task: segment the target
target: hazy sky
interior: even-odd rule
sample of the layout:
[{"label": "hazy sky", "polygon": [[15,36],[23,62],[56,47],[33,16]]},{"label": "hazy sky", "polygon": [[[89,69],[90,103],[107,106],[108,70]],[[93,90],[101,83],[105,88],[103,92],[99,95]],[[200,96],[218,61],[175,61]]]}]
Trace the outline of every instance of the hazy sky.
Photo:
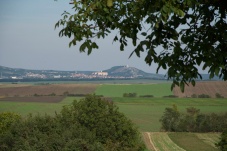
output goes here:
[{"label": "hazy sky", "polygon": [[[3,66],[15,68],[36,69],[44,70],[48,69],[57,70],[83,71],[88,70],[96,71],[108,69],[114,66],[127,65],[138,68],[150,73],[156,73],[156,69],[157,65],[148,66],[144,61],[146,53],[142,54],[139,59],[135,54],[129,60],[128,58],[134,48],[131,44],[122,52],[119,49],[119,44],[117,43],[112,44],[112,40],[116,33],[111,34],[111,35],[103,40],[96,40],[99,46],[99,50],[94,50],[92,54],[89,56],[85,53],[79,53],[79,46],[68,47],[69,39],[65,37],[61,38],[57,36],[60,29],[54,29],[55,23],[62,18],[61,14],[65,11],[70,11],[72,6],[68,4],[70,0],[60,0],[56,1],[52,0],[0,0],[0,65]],[[166,74],[166,71],[160,70],[159,73]]]},{"label": "hazy sky", "polygon": [[[97,41],[99,45],[99,49],[94,51],[89,57],[86,53],[80,53],[78,50],[79,46],[68,48],[69,38],[62,38],[58,37],[58,33],[59,29],[55,30],[54,26],[57,21],[62,18],[61,15],[65,10],[70,11],[72,6],[69,4],[69,0],[58,0],[57,2],[53,0],[39,0],[35,1],[31,0],[0,0],[0,65],[15,68],[38,69],[68,70],[90,70],[97,71],[107,69],[113,66],[122,65],[127,65],[138,68],[150,73],[156,73],[156,66],[148,66],[144,61],[144,55],[139,58],[135,55],[128,59],[129,56],[133,49],[132,45],[129,45],[124,52],[120,52],[118,43],[112,45],[112,37],[117,33],[113,33],[110,37],[100,41]],[[166,71],[162,71],[159,73],[166,73]]]}]

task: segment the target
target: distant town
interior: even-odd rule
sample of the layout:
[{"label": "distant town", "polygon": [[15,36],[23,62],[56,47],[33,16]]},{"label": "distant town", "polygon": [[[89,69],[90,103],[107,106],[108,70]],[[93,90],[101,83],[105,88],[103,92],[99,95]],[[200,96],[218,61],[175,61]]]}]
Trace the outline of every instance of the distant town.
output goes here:
[{"label": "distant town", "polygon": [[36,80],[38,79],[43,80],[51,79],[53,80],[57,80],[61,79],[62,80],[83,79],[124,79],[143,78],[160,79],[164,79],[164,76],[160,74],[155,74],[147,73],[143,71],[133,67],[130,67],[126,65],[127,66],[116,66],[104,71],[66,71],[46,70],[32,70],[24,69],[12,68],[0,66],[0,79],[1,81],[8,80],[21,80],[25,79]]},{"label": "distant town", "polygon": [[[49,81],[47,80],[56,81],[63,81],[68,80],[66,81],[75,80],[92,80],[119,79],[145,79],[162,80],[166,80],[168,76],[161,74],[148,73],[133,67],[131,67],[127,65],[125,66],[115,66],[109,69],[101,71],[68,71],[46,70],[36,70],[26,69],[12,68],[1,66],[0,67],[0,82],[27,81]],[[220,80],[220,78],[216,76],[212,79],[209,78],[209,74],[201,74],[203,80]],[[197,80],[201,80],[202,79],[197,79]]]},{"label": "distant town", "polygon": [[82,73],[76,73],[78,72],[72,73],[67,73],[60,74],[57,72],[51,72],[45,73],[45,71],[40,71],[43,73],[38,73],[28,72],[24,75],[18,76],[12,76],[6,77],[1,75],[1,79],[5,78],[10,79],[86,79],[103,78],[136,78],[131,76],[132,77],[116,76],[108,76],[108,72],[104,72],[100,71],[96,72],[92,72],[91,74],[87,73],[88,74]]}]

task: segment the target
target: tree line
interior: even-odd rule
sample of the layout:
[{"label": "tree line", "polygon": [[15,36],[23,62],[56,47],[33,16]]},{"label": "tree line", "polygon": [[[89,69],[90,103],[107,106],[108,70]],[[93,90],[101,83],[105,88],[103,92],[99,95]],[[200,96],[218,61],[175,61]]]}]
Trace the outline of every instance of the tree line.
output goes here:
[{"label": "tree line", "polygon": [[227,112],[222,114],[211,113],[207,114],[202,113],[201,114],[199,109],[192,107],[186,108],[186,113],[180,113],[176,105],[173,105],[172,108],[169,107],[165,109],[164,113],[160,120],[160,121],[162,125],[161,129],[164,131],[173,132],[222,132],[220,140],[216,145],[220,150],[225,151],[227,150]]}]

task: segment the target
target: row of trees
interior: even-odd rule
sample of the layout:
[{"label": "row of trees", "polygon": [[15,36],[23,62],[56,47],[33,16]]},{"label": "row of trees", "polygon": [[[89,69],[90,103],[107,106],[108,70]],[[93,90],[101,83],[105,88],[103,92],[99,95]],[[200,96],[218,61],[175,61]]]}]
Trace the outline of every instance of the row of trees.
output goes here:
[{"label": "row of trees", "polygon": [[171,108],[166,108],[164,113],[160,120],[160,121],[162,125],[162,130],[166,131],[175,132],[222,132],[221,137],[219,142],[215,144],[221,151],[226,151],[227,149],[227,112],[224,114],[217,114],[213,113],[209,114],[204,114],[200,113],[200,110],[193,107],[186,108],[186,114],[182,113],[179,112],[176,105],[172,105],[174,106]]},{"label": "row of trees", "polygon": [[160,120],[162,124],[162,129],[166,131],[177,132],[223,132],[227,126],[227,112],[223,114],[217,114],[213,113],[207,114],[200,113],[200,110],[193,107],[186,108],[186,113],[180,113],[178,110],[176,105],[172,105],[174,106],[171,108],[166,108],[164,113]]},{"label": "row of trees", "polygon": [[[210,95],[205,94],[201,94],[197,95],[196,94],[192,94],[191,97],[194,98],[210,98]],[[216,93],[215,96],[217,98],[223,98],[225,97],[220,94],[220,93]]]},{"label": "row of trees", "polygon": [[26,118],[21,118],[16,115],[8,113],[0,116],[0,128],[4,127],[0,133],[0,150],[55,150],[65,150],[98,151],[119,151],[126,150],[135,151],[144,150],[145,147],[141,139],[139,131],[131,121],[118,111],[118,108],[112,103],[94,95],[90,95],[79,101],[74,101],[72,105],[63,107],[62,111],[53,117],[48,115],[42,116],[38,115],[34,116],[30,115]]}]

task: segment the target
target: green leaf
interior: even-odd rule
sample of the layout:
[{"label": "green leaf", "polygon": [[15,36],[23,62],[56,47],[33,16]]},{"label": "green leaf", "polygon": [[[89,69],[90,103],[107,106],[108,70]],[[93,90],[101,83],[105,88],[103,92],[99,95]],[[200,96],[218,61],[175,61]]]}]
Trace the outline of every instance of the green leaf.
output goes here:
[{"label": "green leaf", "polygon": [[142,32],[141,35],[146,36],[147,36],[147,33],[146,32]]},{"label": "green leaf", "polygon": [[98,46],[94,41],[91,46],[93,47],[91,48],[94,48],[98,49]]},{"label": "green leaf", "polygon": [[180,86],[181,92],[184,92],[185,84],[182,80],[180,83]]},{"label": "green leaf", "polygon": [[163,69],[166,69],[167,68],[165,63],[163,63],[162,66]]},{"label": "green leaf", "polygon": [[120,46],[120,50],[123,51],[124,49],[124,45],[122,43]]},{"label": "green leaf", "polygon": [[113,0],[107,0],[107,5],[108,7],[112,7],[113,5]]},{"label": "green leaf", "polygon": [[169,10],[167,6],[165,4],[162,9],[166,14],[170,11]]},{"label": "green leaf", "polygon": [[86,43],[84,42],[80,47],[80,52],[84,52],[86,47]]},{"label": "green leaf", "polygon": [[220,68],[218,67],[216,68],[215,69],[215,75],[218,76],[219,74]]},{"label": "green leaf", "polygon": [[73,41],[69,42],[69,47],[71,47],[72,43],[72,42]]},{"label": "green leaf", "polygon": [[211,72],[209,77],[211,80],[214,76],[214,72]]},{"label": "green leaf", "polygon": [[92,51],[92,48],[90,47],[88,47],[88,55],[90,55]]},{"label": "green leaf", "polygon": [[116,35],[113,40],[113,41],[117,41],[118,39],[118,37]]},{"label": "green leaf", "polygon": [[157,28],[158,30],[159,26],[159,22],[156,22],[155,24],[155,28]]},{"label": "green leaf", "polygon": [[195,80],[192,80],[191,82],[194,87],[195,85]]},{"label": "green leaf", "polygon": [[133,45],[136,46],[136,39],[134,37],[133,41]]},{"label": "green leaf", "polygon": [[180,17],[184,17],[185,15],[185,14],[182,10],[178,10],[178,14]]},{"label": "green leaf", "polygon": [[173,89],[175,86],[175,84],[173,82],[171,85],[171,91],[173,91]]}]

